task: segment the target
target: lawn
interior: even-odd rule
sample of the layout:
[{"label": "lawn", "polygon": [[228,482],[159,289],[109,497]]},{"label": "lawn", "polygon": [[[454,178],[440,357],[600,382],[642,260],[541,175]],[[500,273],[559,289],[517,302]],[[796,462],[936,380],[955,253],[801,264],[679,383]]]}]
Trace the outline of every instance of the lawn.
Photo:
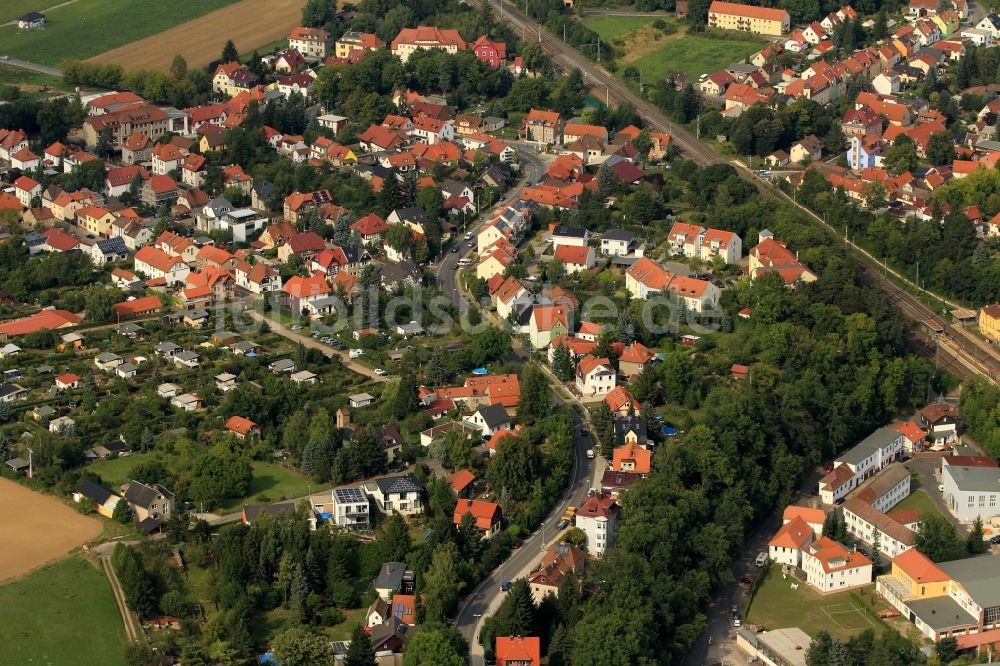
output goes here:
[{"label": "lawn", "polygon": [[[871,602],[874,587],[870,586],[824,596],[791,577],[783,581],[780,565],[772,565],[746,613],[746,619],[749,623],[762,625],[766,630],[791,627],[798,627],[813,637],[821,629],[829,630],[834,636],[845,639],[868,628],[872,629],[878,634],[885,630],[885,625],[862,609],[862,604]],[[875,612],[886,606],[884,602],[879,602]],[[793,590],[790,584],[798,582],[798,588]]]},{"label": "lawn", "polygon": [[223,510],[234,510],[247,503],[267,503],[305,496],[311,491],[315,492],[323,489],[324,485],[316,483],[309,478],[298,473],[273,463],[259,462],[252,462],[253,470],[253,478],[250,491],[247,497],[228,500],[223,503]]},{"label": "lawn", "polygon": [[164,30],[231,4],[237,0],[204,0],[180,4],[160,2],[156,0],[79,0],[73,4],[46,12],[47,24],[43,30],[21,31],[14,26],[0,28],[0,42],[3,53],[27,61],[54,66],[68,59],[84,59]]},{"label": "lawn", "polygon": [[107,666],[124,666],[124,629],[112,592],[103,574],[93,565],[78,557],[70,557],[58,563],[47,566],[19,580],[0,587],[0,643],[3,647],[0,662],[7,664],[101,664]]},{"label": "lawn", "polygon": [[[130,481],[129,472],[133,466],[141,462],[148,462],[157,456],[153,453],[141,453],[122,457],[108,459],[95,462],[85,468],[89,472],[99,476],[106,486],[117,486]],[[164,460],[165,464],[169,465],[169,461]]]},{"label": "lawn", "polygon": [[891,512],[910,509],[918,511],[922,516],[926,514],[935,514],[942,515],[925,490],[915,490],[906,498],[890,510]]},{"label": "lawn", "polygon": [[611,40],[646,25],[653,23],[656,19],[651,17],[611,16],[595,16],[584,20],[583,24],[589,29],[600,35],[603,40]]},{"label": "lawn", "polygon": [[46,86],[63,90],[71,91],[75,88],[69,84],[65,84],[61,78],[6,64],[0,63],[0,84],[5,84],[14,85],[21,84],[39,86]]},{"label": "lawn", "polygon": [[663,46],[628,64],[640,69],[645,81],[658,81],[669,71],[679,71],[688,75],[693,83],[702,73],[711,74],[734,62],[741,62],[748,56],[766,45],[765,41],[728,40],[702,35],[679,35],[665,38]]}]

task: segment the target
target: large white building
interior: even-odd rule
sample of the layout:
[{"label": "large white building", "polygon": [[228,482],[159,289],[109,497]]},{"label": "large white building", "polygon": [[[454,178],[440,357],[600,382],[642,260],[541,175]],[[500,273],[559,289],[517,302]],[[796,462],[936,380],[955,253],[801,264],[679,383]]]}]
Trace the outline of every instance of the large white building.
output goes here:
[{"label": "large white building", "polygon": [[943,461],[941,478],[944,488],[943,495],[950,508],[961,520],[972,522],[979,516],[985,521],[1000,514],[1000,467],[979,467],[948,464]]},{"label": "large white building", "polygon": [[682,222],[676,222],[669,233],[668,238],[672,253],[691,258],[697,258],[709,262],[719,255],[728,264],[735,264],[742,258],[742,241],[735,233]]},{"label": "large white building", "polygon": [[619,511],[619,506],[616,500],[609,495],[601,493],[593,497],[589,497],[576,514],[576,526],[586,534],[588,551],[597,557],[602,557],[615,543]]},{"label": "large white building", "polygon": [[880,552],[890,558],[894,558],[913,547],[915,542],[914,532],[908,527],[898,522],[862,500],[851,497],[842,506],[845,525],[848,533],[872,545],[878,542]]},{"label": "large white building", "polygon": [[832,470],[820,480],[818,493],[824,503],[831,504],[844,497],[861,483],[898,458],[902,454],[904,443],[904,435],[892,427],[881,427],[857,445],[836,459]]},{"label": "large white building", "polygon": [[808,546],[802,553],[802,569],[806,572],[808,584],[822,593],[840,591],[869,584],[872,580],[873,563],[857,551],[850,551],[842,545],[826,537],[822,537]]},{"label": "large white building", "polygon": [[360,487],[345,487],[343,488],[333,488],[332,493],[332,520],[338,527],[369,527],[369,499]]}]

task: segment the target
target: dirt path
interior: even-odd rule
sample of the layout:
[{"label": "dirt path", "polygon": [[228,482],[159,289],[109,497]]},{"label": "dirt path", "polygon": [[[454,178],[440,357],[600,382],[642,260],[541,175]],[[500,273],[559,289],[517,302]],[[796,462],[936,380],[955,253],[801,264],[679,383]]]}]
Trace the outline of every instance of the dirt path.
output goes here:
[{"label": "dirt path", "polygon": [[141,69],[168,70],[175,54],[183,55],[190,67],[201,67],[218,57],[226,40],[232,39],[241,53],[286,37],[299,22],[301,16],[302,0],[243,0],[155,35],[127,44],[91,58],[92,61],[118,64],[130,70]]},{"label": "dirt path", "polygon": [[62,558],[76,548],[100,535],[102,528],[101,522],[94,517],[84,516],[57,499],[37,492],[8,479],[0,478],[0,504],[3,508],[3,517],[0,524],[0,582],[22,575],[46,563]]},{"label": "dirt path", "polygon": [[126,637],[130,642],[138,640],[138,635],[141,631],[141,627],[137,625],[134,614],[129,610],[122,588],[109,558],[105,557],[101,557],[101,564],[107,577],[124,624]]}]

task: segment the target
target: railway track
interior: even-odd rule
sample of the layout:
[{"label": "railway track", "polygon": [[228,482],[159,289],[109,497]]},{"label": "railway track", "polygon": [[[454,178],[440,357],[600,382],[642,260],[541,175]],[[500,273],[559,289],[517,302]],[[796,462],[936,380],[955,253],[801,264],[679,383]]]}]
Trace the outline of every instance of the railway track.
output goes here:
[{"label": "railway track", "polygon": [[[564,70],[579,69],[594,94],[599,97],[603,87],[604,100],[609,106],[627,103],[633,106],[651,129],[669,133],[676,148],[683,154],[701,165],[718,164],[732,164],[681,127],[672,122],[654,105],[641,97],[601,67],[588,59],[575,48],[564,43],[507,2],[500,0],[471,0],[475,5],[488,1],[499,14],[500,18],[520,33],[525,41],[537,40],[556,65]],[[859,248],[850,247],[857,257],[860,275],[865,282],[884,291],[892,302],[909,318],[920,324],[926,321],[934,321],[943,329],[944,337],[940,347],[949,349],[946,362],[953,373],[963,367],[962,378],[979,373],[995,383],[1000,379],[1000,352],[962,327],[943,320],[917,298],[899,288],[870,263],[873,259]],[[758,178],[736,161],[738,173],[765,195],[776,197],[795,207],[839,238],[837,232],[822,219],[781,191]],[[942,354],[935,354],[932,347],[929,354],[940,361]]]}]

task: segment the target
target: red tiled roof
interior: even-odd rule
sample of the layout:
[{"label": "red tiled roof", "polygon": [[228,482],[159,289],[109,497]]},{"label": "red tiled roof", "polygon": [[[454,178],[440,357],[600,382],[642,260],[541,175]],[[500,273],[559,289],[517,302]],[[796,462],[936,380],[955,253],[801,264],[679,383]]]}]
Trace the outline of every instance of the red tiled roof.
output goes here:
[{"label": "red tiled roof", "polygon": [[155,294],[130,301],[125,301],[114,305],[114,309],[117,315],[124,316],[139,314],[159,310],[163,305],[159,298]]},{"label": "red tiled roof", "polygon": [[256,429],[259,429],[259,425],[253,421],[243,417],[234,415],[228,419],[225,425],[226,429],[239,435],[246,436]]},{"label": "red tiled roof", "polygon": [[43,310],[33,315],[0,324],[0,334],[12,336],[29,334],[44,330],[53,330],[78,323],[81,318],[65,310],[51,309],[53,310]]},{"label": "red tiled roof", "polygon": [[454,524],[459,525],[466,514],[472,514],[475,519],[475,523],[478,528],[484,530],[490,529],[500,518],[500,508],[499,504],[482,500],[475,500],[459,499],[456,504],[453,519]]}]

